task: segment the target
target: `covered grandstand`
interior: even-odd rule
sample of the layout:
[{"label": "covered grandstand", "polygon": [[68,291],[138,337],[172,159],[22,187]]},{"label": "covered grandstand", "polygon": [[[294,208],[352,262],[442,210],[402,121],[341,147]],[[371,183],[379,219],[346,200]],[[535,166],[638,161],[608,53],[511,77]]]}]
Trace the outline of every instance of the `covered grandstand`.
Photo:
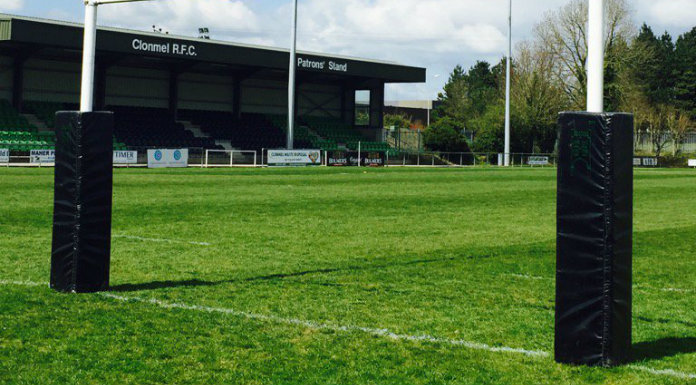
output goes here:
[{"label": "covered grandstand", "polygon": [[[95,110],[110,110],[116,112],[115,149],[139,149],[151,147],[256,150],[285,147],[289,50],[113,28],[98,28],[95,85]],[[16,152],[53,148],[53,118],[56,111],[78,109],[83,29],[81,24],[0,14],[0,147]],[[372,150],[390,150],[382,138],[385,84],[425,82],[425,69],[386,62],[327,55],[300,51],[298,55],[297,103],[295,147],[329,150],[352,149],[360,142]],[[356,96],[368,94],[368,100],[356,109]]]}]

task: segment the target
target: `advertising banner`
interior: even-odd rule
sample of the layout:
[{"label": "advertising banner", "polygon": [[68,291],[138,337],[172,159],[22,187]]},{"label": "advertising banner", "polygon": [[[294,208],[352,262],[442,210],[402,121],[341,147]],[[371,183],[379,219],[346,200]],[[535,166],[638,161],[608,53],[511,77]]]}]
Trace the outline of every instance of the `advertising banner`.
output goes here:
[{"label": "advertising banner", "polygon": [[533,165],[531,166],[538,165],[542,165],[542,166],[551,164],[549,163],[549,157],[545,156],[530,156],[528,159],[528,165]]},{"label": "advertising banner", "polygon": [[188,149],[148,149],[148,168],[184,168],[188,167],[188,158],[189,156]]},{"label": "advertising banner", "polygon": [[691,167],[696,167],[696,159],[689,159],[688,162],[688,166]]},{"label": "advertising banner", "polygon": [[349,157],[347,151],[331,151],[327,153],[327,166],[336,167],[349,166]]},{"label": "advertising banner", "polygon": [[9,163],[9,149],[0,149],[0,163]]},{"label": "advertising banner", "polygon": [[138,152],[136,151],[113,151],[113,164],[137,164],[137,158]]},{"label": "advertising banner", "polygon": [[268,150],[268,166],[318,166],[322,164],[321,155],[321,150],[289,150],[282,149],[278,150]]},{"label": "advertising banner", "polygon": [[30,150],[30,164],[40,164],[55,163],[55,150],[51,149],[46,149],[42,150]]},{"label": "advertising banner", "polygon": [[633,162],[634,166],[639,167],[658,167],[658,158],[654,157],[635,157]]},{"label": "advertising banner", "polygon": [[357,165],[368,167],[380,167],[385,166],[386,162],[386,154],[383,152],[360,152],[360,154],[356,151],[352,151],[347,153],[348,157],[348,161],[350,166],[359,166]]},{"label": "advertising banner", "polygon": [[384,152],[361,152],[361,162],[362,166],[371,167],[380,167],[385,166],[386,157]]}]

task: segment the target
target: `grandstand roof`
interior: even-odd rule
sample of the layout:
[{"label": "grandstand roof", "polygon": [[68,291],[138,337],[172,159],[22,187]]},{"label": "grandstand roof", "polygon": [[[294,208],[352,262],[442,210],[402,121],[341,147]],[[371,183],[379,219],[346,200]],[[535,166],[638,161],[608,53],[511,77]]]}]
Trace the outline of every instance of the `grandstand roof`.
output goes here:
[{"label": "grandstand roof", "polygon": [[[98,30],[97,47],[98,59],[128,64],[155,66],[165,65],[183,68],[188,71],[215,72],[228,72],[232,70],[262,70],[288,73],[289,50],[285,49],[187,37],[101,26]],[[28,52],[32,55],[78,59],[82,48],[83,32],[82,24],[4,14],[0,14],[0,52]],[[387,83],[407,83],[426,82],[426,69],[402,65],[397,63],[302,51],[298,51],[298,73],[333,78],[344,78],[349,77],[381,80]]]}]

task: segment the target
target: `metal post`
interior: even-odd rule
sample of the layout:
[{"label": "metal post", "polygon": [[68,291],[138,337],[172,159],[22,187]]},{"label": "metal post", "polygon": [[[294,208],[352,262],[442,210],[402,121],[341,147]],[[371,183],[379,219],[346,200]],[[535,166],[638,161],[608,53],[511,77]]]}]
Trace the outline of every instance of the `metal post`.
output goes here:
[{"label": "metal post", "polygon": [[92,112],[93,108],[94,82],[94,70],[95,64],[97,12],[98,4],[93,0],[85,1],[85,12],[84,35],[83,55],[80,112]]},{"label": "metal post", "polygon": [[85,8],[84,36],[83,47],[83,57],[81,87],[80,112],[93,112],[94,88],[95,57],[96,53],[97,17],[98,13],[96,8],[100,5],[147,1],[152,0],[84,0]]},{"label": "metal post", "polygon": [[293,0],[293,6],[294,8],[293,13],[291,37],[291,47],[290,54],[289,73],[288,96],[288,116],[287,149],[293,149],[294,135],[295,99],[296,75],[297,64],[296,62],[297,24],[298,0]]},{"label": "metal post", "polygon": [[511,67],[512,45],[512,0],[509,0],[508,37],[508,48],[506,64],[506,100],[505,133],[504,166],[510,166],[511,136],[510,109],[511,89]]},{"label": "metal post", "polygon": [[361,143],[359,140],[358,145],[358,167],[362,166],[361,165]]},{"label": "metal post", "polygon": [[603,96],[604,92],[604,0],[589,0],[589,19],[588,42],[587,74],[588,78],[587,89],[587,112],[601,113],[604,112],[604,100]]}]

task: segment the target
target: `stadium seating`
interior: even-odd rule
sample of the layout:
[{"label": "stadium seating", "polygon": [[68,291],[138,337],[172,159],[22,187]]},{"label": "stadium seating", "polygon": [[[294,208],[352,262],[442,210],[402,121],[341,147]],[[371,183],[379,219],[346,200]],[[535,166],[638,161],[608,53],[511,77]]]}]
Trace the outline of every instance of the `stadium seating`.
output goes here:
[{"label": "stadium seating", "polygon": [[128,148],[162,147],[179,148],[195,148],[220,149],[212,138],[197,138],[181,124],[174,122],[168,110],[153,108],[113,106],[106,109],[115,113],[115,137],[120,141],[127,144]]},{"label": "stadium seating", "polygon": [[[180,110],[179,120],[187,120],[199,126],[211,138],[196,138],[180,124],[175,122],[167,109],[136,107],[112,106],[106,109],[115,112],[114,149],[119,150],[153,147],[169,147],[222,149],[215,144],[215,139],[229,140],[234,148],[246,150],[259,150],[265,148],[283,148],[286,144],[287,118],[283,115],[244,113],[239,117],[227,112]],[[314,148],[330,151],[346,149],[357,150],[359,141],[363,151],[393,151],[387,143],[369,141],[350,125],[334,118],[314,117],[302,117],[295,126],[295,148]],[[55,136],[53,132],[40,133],[6,101],[2,100],[0,104],[0,148],[8,148],[14,151],[28,151],[34,149],[47,149],[54,148]],[[24,112],[34,115],[48,127],[53,129],[55,112],[61,110],[74,110],[78,106],[69,104],[32,101],[26,101],[23,106]]]},{"label": "stadium seating", "polygon": [[[286,134],[282,128],[286,121],[285,117],[279,116],[248,113],[243,114],[238,118],[231,113],[223,112],[181,110],[178,115],[181,120],[187,120],[201,127],[204,132],[215,138],[229,140],[234,148],[246,150],[257,150],[273,148],[283,148],[286,144]],[[311,147],[311,143],[305,136],[296,136],[295,143],[296,147]]]}]

